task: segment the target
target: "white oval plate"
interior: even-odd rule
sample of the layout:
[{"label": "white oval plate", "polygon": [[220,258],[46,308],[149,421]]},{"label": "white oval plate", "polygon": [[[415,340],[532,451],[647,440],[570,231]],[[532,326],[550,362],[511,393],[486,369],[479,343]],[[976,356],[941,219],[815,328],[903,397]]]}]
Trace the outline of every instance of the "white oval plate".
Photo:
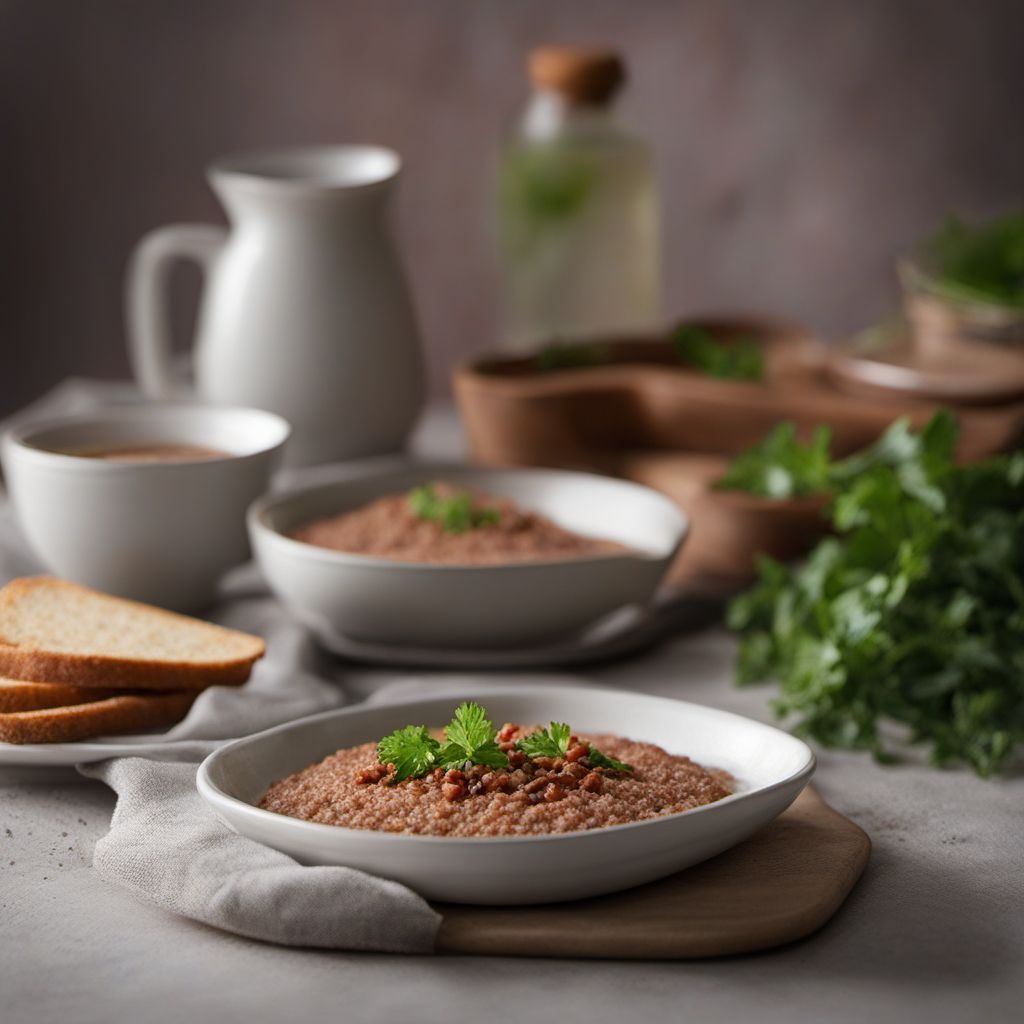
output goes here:
[{"label": "white oval plate", "polygon": [[[476,693],[330,711],[233,742],[208,756],[196,776],[199,793],[234,830],[311,865],[345,865],[402,882],[429,899],[476,904],[526,904],[575,899],[621,890],[660,878],[706,859],[738,843],[785,810],[809,781],[816,761],[808,745],[780,730],[730,713],[690,703],[614,690],[561,686],[517,686]],[[627,825],[545,836],[461,838],[419,836],[350,829],[289,818],[254,806],[270,784],[342,748],[375,740],[406,724],[441,726],[460,699],[477,699],[496,723],[566,721],[580,732],[609,732],[660,745],[671,753],[688,755],[705,766],[725,769],[736,778],[736,792],[726,799],[694,810]]]}]

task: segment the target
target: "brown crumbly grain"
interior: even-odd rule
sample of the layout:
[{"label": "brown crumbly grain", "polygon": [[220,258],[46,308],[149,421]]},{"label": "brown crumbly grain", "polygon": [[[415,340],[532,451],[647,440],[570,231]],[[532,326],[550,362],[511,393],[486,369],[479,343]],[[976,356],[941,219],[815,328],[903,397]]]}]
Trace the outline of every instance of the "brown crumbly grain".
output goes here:
[{"label": "brown crumbly grain", "polygon": [[[408,493],[386,496],[356,510],[313,521],[293,531],[293,539],[329,549],[404,562],[473,565],[560,559],[619,553],[627,549],[614,542],[582,536],[565,529],[538,513],[520,509],[509,499],[497,498],[473,492],[474,509],[495,509],[498,513],[498,522],[455,533],[448,532],[437,522],[420,518],[411,509]],[[439,496],[446,497],[462,489],[441,482],[432,485]]]},{"label": "brown crumbly grain", "polygon": [[454,785],[441,773],[392,785],[358,780],[377,760],[375,743],[342,750],[270,786],[258,806],[283,815],[343,827],[411,834],[462,837],[535,835],[578,831],[635,822],[692,809],[721,799],[731,793],[723,773],[714,774],[684,756],[671,755],[655,745],[608,735],[580,736],[607,755],[633,765],[633,775],[610,772],[599,773],[600,785],[592,782],[532,801],[526,787],[512,793],[486,790],[455,800],[445,794],[444,787]]}]

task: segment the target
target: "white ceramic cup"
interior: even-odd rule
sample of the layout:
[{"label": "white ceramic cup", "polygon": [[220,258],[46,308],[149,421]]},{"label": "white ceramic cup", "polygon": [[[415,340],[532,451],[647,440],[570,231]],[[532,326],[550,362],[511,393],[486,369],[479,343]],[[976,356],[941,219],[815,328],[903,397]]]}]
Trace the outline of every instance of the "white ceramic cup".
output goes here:
[{"label": "white ceramic cup", "polygon": [[[271,472],[289,435],[289,423],[272,413],[247,408],[158,403],[109,409],[17,426],[3,436],[2,465],[17,519],[33,552],[53,574],[106,592],[178,610],[199,610],[211,603],[223,573],[249,558],[245,521],[246,507],[268,488]],[[162,462],[123,462],[72,453],[172,444],[201,447],[225,453],[222,457]]]}]

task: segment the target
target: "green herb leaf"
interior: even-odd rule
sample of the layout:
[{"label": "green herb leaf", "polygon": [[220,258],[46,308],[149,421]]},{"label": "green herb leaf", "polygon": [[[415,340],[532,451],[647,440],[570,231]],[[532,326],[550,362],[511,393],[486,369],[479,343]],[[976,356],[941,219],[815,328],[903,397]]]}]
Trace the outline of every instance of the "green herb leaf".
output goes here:
[{"label": "green herb leaf", "polygon": [[446,743],[442,748],[439,755],[439,761],[444,769],[455,768],[463,768],[466,763],[486,765],[492,767],[507,767],[509,763],[507,754],[500,749],[495,741],[488,741],[473,750],[472,756],[467,757],[465,749],[458,744]]},{"label": "green herb leaf", "polygon": [[517,748],[529,757],[564,757],[567,752],[571,735],[571,730],[568,724],[564,723],[551,722],[549,728],[539,730],[521,739],[517,744]]},{"label": "green herb leaf", "polygon": [[399,781],[410,777],[424,775],[436,766],[440,745],[438,741],[431,737],[426,727],[411,725],[396,731],[385,737],[378,743],[377,751],[380,764],[393,764],[395,768],[394,780]]},{"label": "green herb leaf", "polygon": [[823,744],[869,750],[880,760],[891,760],[897,748],[884,722],[900,724],[911,742],[928,743],[935,764],[964,761],[982,776],[999,770],[1024,740],[1024,462],[1022,454],[993,457],[967,468],[954,464],[955,422],[941,412],[921,432],[898,420],[871,449],[833,465],[829,470],[834,536],[821,541],[801,566],[787,567],[767,559],[759,564],[759,582],[730,605],[728,623],[742,635],[736,675],[742,684],[775,677],[780,683],[779,715],[792,717],[799,731]]},{"label": "green herb leaf", "polygon": [[762,380],[764,376],[763,356],[761,349],[753,339],[744,334],[722,340],[706,328],[684,324],[677,327],[671,337],[671,343],[679,360],[693,369],[710,376],[722,379],[747,380]]},{"label": "green herb leaf", "polygon": [[809,443],[804,445],[797,437],[795,424],[783,421],[764,440],[736,457],[725,474],[714,486],[721,490],[739,490],[758,495],[780,499],[824,493],[829,489],[831,466],[829,455],[831,432],[827,427],[817,427]]},{"label": "green herb leaf", "polygon": [[1024,211],[1017,211],[980,224],[971,226],[952,216],[924,243],[922,250],[926,264],[934,267],[934,286],[938,292],[955,301],[992,303],[1014,307],[1024,307]]},{"label": "green herb leaf", "polygon": [[475,702],[463,702],[455,711],[452,721],[447,727],[445,733],[448,742],[460,745],[467,751],[471,751],[494,738],[495,730],[484,708]]},{"label": "green herb leaf", "polygon": [[957,433],[956,421],[950,413],[940,410],[919,433],[912,432],[909,418],[897,419],[874,445],[843,460],[832,461],[829,454],[831,430],[821,425],[815,429],[808,444],[798,440],[795,423],[781,422],[760,442],[735,457],[727,471],[715,485],[718,490],[736,490],[777,499],[841,492],[839,518],[848,520],[851,506],[859,501],[858,495],[849,493],[855,480],[863,480],[874,466],[893,469],[893,484],[940,512],[944,499],[937,482],[951,466]]},{"label": "green herb leaf", "polygon": [[632,766],[604,754],[599,750],[591,746],[587,756],[591,765],[625,773],[632,773],[634,770]]},{"label": "green herb leaf", "polygon": [[411,491],[408,498],[410,510],[421,519],[437,522],[447,533],[462,533],[469,530],[496,524],[501,517],[496,508],[476,508],[472,494],[465,492],[459,492],[447,497],[438,496],[434,485],[426,484]]},{"label": "green herb leaf", "polygon": [[496,767],[508,766],[508,755],[500,750],[495,740],[495,730],[483,707],[473,702],[464,702],[456,709],[453,719],[445,729],[445,744],[438,755],[443,767],[461,767],[466,761]]},{"label": "green herb leaf", "polygon": [[467,760],[465,749],[458,744],[446,742],[441,747],[437,757],[438,765],[444,769],[463,768]]}]

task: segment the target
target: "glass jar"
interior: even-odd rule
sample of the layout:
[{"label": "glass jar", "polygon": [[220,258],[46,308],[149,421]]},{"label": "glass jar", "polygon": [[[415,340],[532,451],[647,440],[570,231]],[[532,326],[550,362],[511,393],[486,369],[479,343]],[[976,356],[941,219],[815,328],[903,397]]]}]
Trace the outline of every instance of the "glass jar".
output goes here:
[{"label": "glass jar", "polygon": [[499,223],[504,291],[504,347],[522,350],[555,340],[651,330],[659,322],[659,271],[656,191],[650,151],[643,141],[623,129],[612,114],[611,101],[625,78],[620,60],[611,52],[546,47],[531,54],[530,71],[535,93],[502,146],[499,179]]}]

